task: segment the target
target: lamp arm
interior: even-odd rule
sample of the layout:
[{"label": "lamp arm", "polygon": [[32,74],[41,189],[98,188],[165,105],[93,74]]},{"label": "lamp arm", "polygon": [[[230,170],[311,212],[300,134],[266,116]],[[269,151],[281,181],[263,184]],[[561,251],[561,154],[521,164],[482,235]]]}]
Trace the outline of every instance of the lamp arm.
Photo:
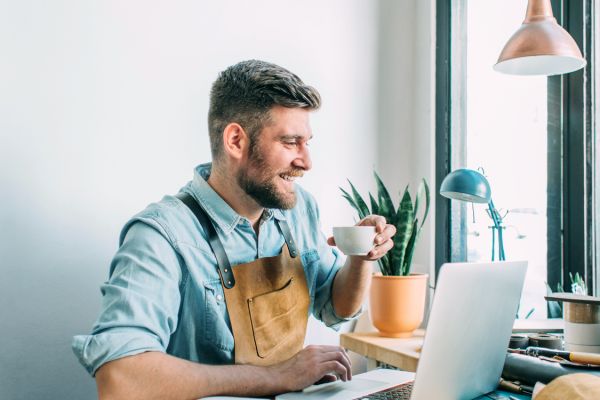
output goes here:
[{"label": "lamp arm", "polygon": [[495,261],[495,250],[496,246],[495,241],[496,233],[496,229],[495,224],[493,228],[492,226],[492,253],[491,260],[492,262]]},{"label": "lamp arm", "polygon": [[494,225],[494,226],[498,233],[499,256],[500,261],[505,261],[505,256],[503,242],[501,222],[500,222],[492,199],[490,197],[490,201],[488,202],[488,206]]}]

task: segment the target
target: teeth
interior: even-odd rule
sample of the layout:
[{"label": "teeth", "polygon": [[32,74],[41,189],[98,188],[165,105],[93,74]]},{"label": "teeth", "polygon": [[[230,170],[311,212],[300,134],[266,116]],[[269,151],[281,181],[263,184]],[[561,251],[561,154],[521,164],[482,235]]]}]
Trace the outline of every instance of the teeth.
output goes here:
[{"label": "teeth", "polygon": [[293,182],[294,181],[296,177],[280,175],[281,178],[287,181]]}]

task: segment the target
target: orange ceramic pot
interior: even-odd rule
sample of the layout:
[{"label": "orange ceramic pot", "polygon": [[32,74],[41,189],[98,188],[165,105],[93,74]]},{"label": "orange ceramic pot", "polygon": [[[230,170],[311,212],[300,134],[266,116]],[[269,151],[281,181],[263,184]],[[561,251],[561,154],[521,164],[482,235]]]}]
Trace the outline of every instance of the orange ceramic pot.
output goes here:
[{"label": "orange ceramic pot", "polygon": [[378,330],[381,336],[390,337],[410,337],[423,321],[428,278],[428,274],[413,274],[406,276],[385,276],[378,274],[373,276],[370,292],[370,314],[373,324]]}]

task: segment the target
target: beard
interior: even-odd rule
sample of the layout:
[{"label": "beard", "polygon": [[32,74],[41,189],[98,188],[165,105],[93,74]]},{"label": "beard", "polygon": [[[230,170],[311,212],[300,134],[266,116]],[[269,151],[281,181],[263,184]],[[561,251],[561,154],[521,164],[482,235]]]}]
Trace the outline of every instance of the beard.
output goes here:
[{"label": "beard", "polygon": [[[295,190],[287,191],[281,190],[276,183],[278,179],[282,179],[280,175],[295,177],[302,176],[304,171],[298,168],[277,172],[267,166],[262,153],[257,148],[256,151],[250,153],[247,168],[242,169],[238,172],[237,179],[238,185],[253,199],[263,208],[284,209],[286,210],[294,207],[297,201]],[[256,176],[251,175],[251,171],[256,171]]]}]

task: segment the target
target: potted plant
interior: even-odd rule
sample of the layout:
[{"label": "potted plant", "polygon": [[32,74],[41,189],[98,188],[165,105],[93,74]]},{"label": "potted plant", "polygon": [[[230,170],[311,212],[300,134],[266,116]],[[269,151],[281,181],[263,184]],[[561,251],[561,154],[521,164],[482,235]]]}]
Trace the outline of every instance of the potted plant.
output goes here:
[{"label": "potted plant", "polygon": [[[425,179],[422,179],[413,202],[407,185],[401,198],[399,205],[395,207],[388,190],[376,172],[374,172],[377,189],[377,199],[369,192],[369,207],[349,179],[350,193],[340,187],[343,196],[358,213],[360,220],[370,214],[376,214],[385,217],[388,222],[396,227],[397,231],[393,238],[394,244],[392,249],[378,261],[381,273],[373,276],[370,293],[370,314],[373,324],[379,331],[382,336],[393,337],[409,337],[423,321],[428,275],[411,273],[413,255],[418,238],[429,211],[430,199],[429,188]],[[424,205],[421,217],[420,208]]]}]

